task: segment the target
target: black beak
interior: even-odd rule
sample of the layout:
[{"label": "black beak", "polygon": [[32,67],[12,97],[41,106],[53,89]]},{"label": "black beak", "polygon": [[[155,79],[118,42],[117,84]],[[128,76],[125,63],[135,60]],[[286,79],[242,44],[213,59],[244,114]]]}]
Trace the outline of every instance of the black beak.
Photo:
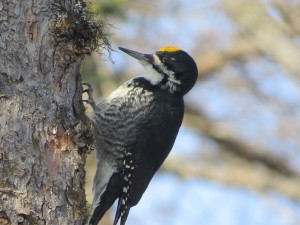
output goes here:
[{"label": "black beak", "polygon": [[141,63],[146,62],[151,64],[153,62],[153,58],[152,54],[145,54],[141,53],[131,50],[121,47],[118,47],[120,50],[135,58],[141,62]]}]

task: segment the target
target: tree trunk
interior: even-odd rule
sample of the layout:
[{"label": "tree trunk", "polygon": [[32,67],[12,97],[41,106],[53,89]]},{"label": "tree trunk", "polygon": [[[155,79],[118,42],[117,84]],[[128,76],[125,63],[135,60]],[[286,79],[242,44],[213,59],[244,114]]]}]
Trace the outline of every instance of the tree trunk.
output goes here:
[{"label": "tree trunk", "polygon": [[[84,166],[86,157],[83,151],[84,146],[82,141],[88,133],[89,121],[84,115],[84,109],[81,100],[82,91],[79,70],[82,57],[71,52],[55,50],[49,30],[53,15],[49,0],[32,1],[16,0],[0,0],[0,7],[0,224],[47,224],[51,225],[84,224],[86,219],[86,203],[84,190],[85,176]],[[68,4],[73,5],[72,1]]]}]

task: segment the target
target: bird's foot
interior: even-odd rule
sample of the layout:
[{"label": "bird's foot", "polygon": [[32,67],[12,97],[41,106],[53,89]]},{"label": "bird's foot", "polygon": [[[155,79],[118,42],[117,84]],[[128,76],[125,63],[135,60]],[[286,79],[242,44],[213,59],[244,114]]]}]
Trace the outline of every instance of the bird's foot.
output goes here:
[{"label": "bird's foot", "polygon": [[90,104],[93,109],[95,109],[96,105],[94,100],[93,97],[93,89],[91,85],[92,84],[87,83],[83,83],[81,84],[87,86],[87,89],[85,89],[84,88],[83,93],[87,93],[88,95],[88,99],[86,100],[82,100],[82,101],[87,103]]}]

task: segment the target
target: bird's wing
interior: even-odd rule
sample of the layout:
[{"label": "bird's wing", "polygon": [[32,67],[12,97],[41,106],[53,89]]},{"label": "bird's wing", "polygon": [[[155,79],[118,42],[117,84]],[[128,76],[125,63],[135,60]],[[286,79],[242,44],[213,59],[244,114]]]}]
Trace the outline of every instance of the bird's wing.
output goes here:
[{"label": "bird's wing", "polygon": [[[167,113],[166,109],[161,109],[155,114],[162,118],[151,117],[152,121],[145,128],[143,133],[141,133],[141,137],[137,143],[135,150],[137,152],[135,161],[138,166],[135,171],[135,178],[133,184],[134,193],[132,197],[131,205],[133,206],[137,204],[148,185],[153,176],[157,171],[160,167],[168,155],[172,148],[182,122],[183,116],[183,109],[176,107],[176,111],[169,110]],[[166,114],[163,117],[162,114]]]},{"label": "bird's wing", "polygon": [[125,155],[124,162],[126,165],[123,172],[123,185],[122,195],[119,201],[114,225],[117,224],[118,219],[121,217],[121,225],[124,225],[131,207],[137,204],[141,198],[154,174],[159,168],[169,153],[174,143],[183,118],[183,101],[180,101],[173,104],[161,105],[152,108],[151,113],[147,116],[149,120],[141,124],[135,138],[136,142],[132,152],[126,152]]}]

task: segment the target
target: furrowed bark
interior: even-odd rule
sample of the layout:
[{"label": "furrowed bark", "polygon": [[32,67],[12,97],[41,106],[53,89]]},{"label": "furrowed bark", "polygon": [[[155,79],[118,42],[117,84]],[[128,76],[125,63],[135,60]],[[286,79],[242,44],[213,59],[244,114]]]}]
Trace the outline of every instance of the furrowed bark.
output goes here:
[{"label": "furrowed bark", "polygon": [[[68,51],[56,48],[49,31],[53,21],[53,15],[52,2],[47,0],[36,1],[12,0],[5,0],[0,2],[0,224],[52,224],[84,224],[86,217],[86,203],[84,191],[85,175],[84,166],[86,158],[84,151],[89,134],[89,119],[85,116],[81,98],[82,90],[79,70],[82,57],[87,51]],[[75,2],[70,1],[66,8],[74,6]]]}]

